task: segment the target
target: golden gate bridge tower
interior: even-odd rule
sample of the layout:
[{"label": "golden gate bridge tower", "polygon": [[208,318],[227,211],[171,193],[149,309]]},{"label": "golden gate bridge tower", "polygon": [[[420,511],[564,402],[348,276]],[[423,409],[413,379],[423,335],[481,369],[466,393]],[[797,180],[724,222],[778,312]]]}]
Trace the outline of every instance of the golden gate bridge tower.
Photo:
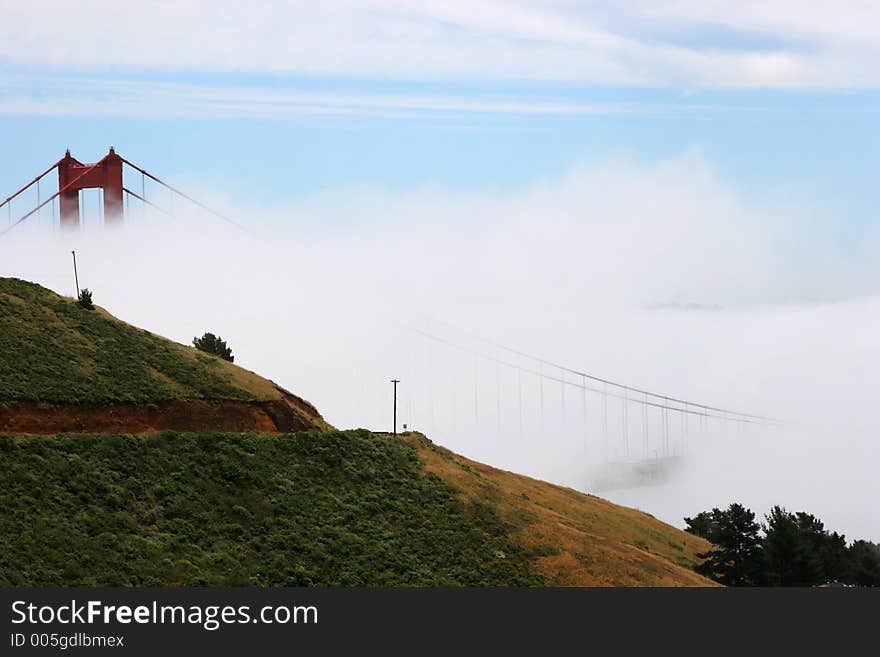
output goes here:
[{"label": "golden gate bridge tower", "polygon": [[108,154],[95,164],[86,165],[73,158],[68,150],[63,158],[57,162],[58,179],[59,199],[60,224],[62,228],[77,228],[80,224],[80,213],[79,194],[80,190],[90,188],[100,188],[103,192],[103,213],[105,224],[110,225],[122,224],[123,218],[123,160],[111,146]]},{"label": "golden gate bridge tower", "polygon": [[[103,223],[105,227],[121,226],[125,218],[128,197],[132,197],[165,215],[172,215],[172,210],[146,198],[146,179],[150,180],[169,192],[171,198],[180,197],[217,218],[246,231],[240,224],[198,201],[121,156],[111,146],[109,152],[94,164],[85,164],[73,157],[68,149],[64,156],[0,203],[0,212],[5,211],[7,216],[6,227],[0,226],[0,237],[47,208],[52,216],[53,226],[57,215],[57,224],[64,232],[77,230],[83,225],[80,192],[87,189],[101,189]],[[57,170],[57,191],[44,198],[41,192],[40,184],[53,170]],[[25,193],[32,189],[36,191],[35,205],[22,214],[13,211],[13,201],[26,202],[31,195]],[[125,186],[125,170],[128,166],[141,180],[141,194]]]}]

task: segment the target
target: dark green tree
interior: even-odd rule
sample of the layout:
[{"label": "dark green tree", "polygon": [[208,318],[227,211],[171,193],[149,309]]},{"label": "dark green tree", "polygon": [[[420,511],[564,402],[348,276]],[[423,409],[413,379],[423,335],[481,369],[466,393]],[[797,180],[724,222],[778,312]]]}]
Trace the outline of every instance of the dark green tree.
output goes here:
[{"label": "dark green tree", "polygon": [[717,524],[714,519],[713,512],[708,511],[704,511],[691,518],[684,517],[686,525],[686,531],[710,541],[713,542],[718,529]]},{"label": "dark green tree", "polygon": [[[686,531],[705,538],[714,544],[715,549],[699,555],[705,561],[695,568],[699,572],[726,585],[814,586],[836,582],[860,586],[880,586],[880,545],[863,540],[855,541],[848,548],[845,536],[826,530],[821,520],[806,512],[791,513],[781,506],[774,506],[765,518],[766,524],[760,527],[754,523],[754,514],[737,504],[732,504],[725,512],[715,508],[685,519]],[[758,529],[763,530],[763,538],[758,537]]]},{"label": "dark green tree", "polygon": [[94,305],[92,299],[92,294],[88,288],[83,288],[80,292],[78,297],[78,301],[79,305],[88,310],[94,310]]},{"label": "dark green tree", "polygon": [[773,507],[766,517],[765,537],[763,543],[766,562],[768,584],[776,586],[813,586],[825,582],[825,574],[821,558],[817,549],[815,518],[803,513],[801,518],[777,505]]},{"label": "dark green tree", "polygon": [[230,362],[234,362],[234,357],[231,350],[223,339],[207,331],[202,337],[193,339],[193,346],[197,349],[220,357]]},{"label": "dark green tree", "polygon": [[865,540],[856,540],[847,550],[846,572],[843,578],[845,583],[861,586],[880,586],[880,544],[873,543]]},{"label": "dark green tree", "polygon": [[730,586],[748,586],[760,583],[761,563],[762,556],[759,537],[760,525],[755,522],[755,514],[738,503],[732,503],[725,511],[713,507],[710,519],[701,514],[696,517],[694,527],[707,532],[716,548],[697,556],[706,560],[696,567],[697,571],[723,584]]},{"label": "dark green tree", "polygon": [[841,581],[845,574],[847,557],[846,538],[836,532],[830,533],[825,530],[823,522],[811,514],[804,512],[798,512],[795,514],[802,541],[807,545],[811,555],[811,559],[817,561],[821,572],[818,583]]}]

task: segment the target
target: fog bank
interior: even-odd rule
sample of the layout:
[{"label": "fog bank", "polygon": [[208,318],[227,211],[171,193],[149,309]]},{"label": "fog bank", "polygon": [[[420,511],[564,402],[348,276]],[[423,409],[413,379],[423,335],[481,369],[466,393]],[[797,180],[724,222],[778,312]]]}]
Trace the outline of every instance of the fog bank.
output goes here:
[{"label": "fog bank", "polygon": [[[872,378],[880,369],[880,269],[880,233],[867,231],[856,247],[837,238],[831,218],[803,214],[808,198],[793,209],[743,198],[697,154],[691,153],[652,166],[617,160],[510,193],[464,193],[451,190],[336,190],[278,208],[226,208],[254,231],[248,234],[196,215],[134,217],[121,232],[86,231],[73,237],[22,226],[0,240],[0,275],[30,279],[66,295],[75,293],[69,252],[76,248],[82,285],[93,290],[95,302],[126,321],[184,343],[209,330],[228,340],[238,363],[311,400],[336,427],[391,428],[391,377],[401,378],[399,419],[459,453],[498,466],[590,491],[589,467],[605,461],[655,456],[659,416],[571,387],[529,374],[535,364],[474,337],[481,336],[574,369],[686,399],[781,418],[785,424],[772,427],[673,419],[672,438],[684,454],[683,469],[664,486],[601,492],[602,496],[642,509],[681,527],[683,516],[738,500],[761,514],[777,503],[811,512],[848,537],[880,540],[880,525],[870,503],[880,495],[877,476],[880,430]],[[444,339],[430,341],[412,328]]]}]

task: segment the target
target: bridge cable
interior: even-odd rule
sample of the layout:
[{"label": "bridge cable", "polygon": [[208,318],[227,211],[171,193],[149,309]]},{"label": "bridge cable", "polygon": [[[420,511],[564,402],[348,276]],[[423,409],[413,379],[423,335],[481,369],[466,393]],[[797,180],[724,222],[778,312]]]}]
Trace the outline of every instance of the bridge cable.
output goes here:
[{"label": "bridge cable", "polygon": [[608,462],[609,458],[609,445],[608,422],[608,398],[607,383],[603,383],[603,420],[604,442],[605,461]]},{"label": "bridge cable", "polygon": [[[167,216],[174,216],[172,213],[158,205],[148,200],[144,197],[136,193],[125,187],[123,187],[123,191],[127,193],[130,196],[134,197],[139,200],[143,203],[152,207]],[[130,198],[127,195],[126,199]]]},{"label": "bridge cable", "polygon": [[690,406],[701,408],[707,411],[738,416],[755,420],[762,420],[766,422],[780,422],[780,420],[765,416],[742,412],[690,401],[616,382],[611,380],[574,369],[502,344],[490,339],[460,329],[447,322],[441,322],[446,326],[468,337],[541,364],[582,376],[593,381],[609,385],[621,389],[625,389],[633,393],[646,394],[653,398],[680,404],[686,403]]},{"label": "bridge cable", "polygon": [[587,400],[586,381],[582,376],[582,421],[584,429],[584,449],[587,449],[589,442],[589,432],[587,410]]},{"label": "bridge cable", "polygon": [[522,384],[522,371],[517,368],[517,376],[518,398],[519,426],[519,431],[520,439],[524,438],[523,431],[523,407]]},{"label": "bridge cable", "polygon": [[[58,166],[62,160],[59,160],[44,171],[28,183],[6,198],[4,201],[0,202],[0,208],[8,204],[15,198],[32,186]],[[11,206],[9,210],[11,216]]]},{"label": "bridge cable", "polygon": [[545,427],[545,416],[544,409],[545,411],[544,398],[544,388],[543,381],[544,383],[543,364],[539,364],[539,371],[538,376],[540,377],[539,381],[540,391],[540,423],[542,434]]},{"label": "bridge cable", "polygon": [[124,158],[120,157],[123,162],[138,171],[142,174],[142,182],[144,176],[148,177],[172,192],[180,196],[224,221],[245,232],[250,233],[252,232],[242,225],[230,218],[218,212],[160,179],[152,174]]},{"label": "bridge cable", "polygon": [[501,429],[501,377],[500,364],[496,362],[495,374],[496,390],[496,428],[497,434],[500,438],[502,432]]},{"label": "bridge cable", "polygon": [[[471,349],[457,344],[445,339],[411,327],[411,331],[429,339],[473,355],[476,361],[481,358],[490,362],[497,362],[506,367],[513,369],[520,368],[524,372],[537,376],[541,381],[546,380],[560,383],[564,381],[558,377],[536,370],[518,365]],[[692,415],[710,417],[731,422],[762,424],[759,420],[751,419],[745,416],[737,416],[718,414],[707,411],[704,406],[691,403],[686,412]],[[565,380],[564,384],[578,388],[584,387],[589,391],[601,394],[606,398],[625,399],[624,394],[607,391],[608,384],[603,382],[603,390],[590,386],[582,386],[574,381]],[[660,397],[663,401],[646,401],[632,400],[636,403],[645,404],[652,407],[680,412],[684,412],[681,407],[668,405],[667,401],[674,401],[670,397]],[[607,425],[607,408],[605,413]]]},{"label": "bridge cable", "polygon": [[48,198],[19,219],[0,233],[0,238],[7,233],[40,210],[44,206],[52,201],[77,183],[81,179],[97,166],[101,164],[101,160],[99,162],[91,165],[84,169],[79,175]]}]

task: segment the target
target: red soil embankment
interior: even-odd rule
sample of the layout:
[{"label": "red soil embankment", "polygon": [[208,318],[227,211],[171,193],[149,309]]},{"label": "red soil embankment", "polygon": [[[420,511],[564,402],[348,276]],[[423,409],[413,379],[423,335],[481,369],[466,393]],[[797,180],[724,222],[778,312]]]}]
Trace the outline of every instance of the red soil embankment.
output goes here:
[{"label": "red soil embankment", "polygon": [[97,405],[78,405],[19,403],[0,406],[0,433],[27,434],[52,434],[77,432],[143,434],[162,430],[201,431],[262,432],[275,433],[314,429],[322,430],[329,427],[319,417],[311,417],[296,410],[289,399],[271,401],[249,402],[225,400],[212,401],[202,400],[177,400],[145,405],[117,403]]}]

